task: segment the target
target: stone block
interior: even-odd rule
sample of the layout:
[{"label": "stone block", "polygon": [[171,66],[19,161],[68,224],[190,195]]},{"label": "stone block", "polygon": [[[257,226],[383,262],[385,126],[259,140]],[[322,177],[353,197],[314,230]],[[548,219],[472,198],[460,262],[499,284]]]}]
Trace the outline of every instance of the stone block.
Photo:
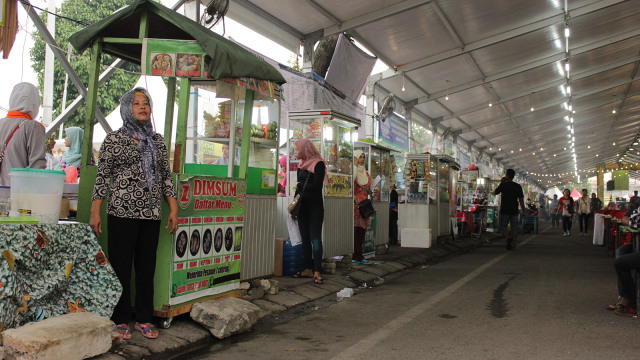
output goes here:
[{"label": "stone block", "polygon": [[261,287],[257,288],[253,288],[249,290],[249,296],[251,297],[252,301],[255,300],[262,298],[265,294],[265,290]]},{"label": "stone block", "polygon": [[271,288],[271,284],[270,280],[266,279],[262,279],[261,281],[260,279],[260,285],[262,289],[266,292]]},{"label": "stone block", "polygon": [[279,291],[279,281],[271,279],[269,279],[270,285],[270,287],[268,291],[268,294],[273,295],[277,294]]},{"label": "stone block", "polygon": [[395,266],[393,266],[387,263],[383,263],[378,265],[378,267],[379,267],[388,273],[392,273],[400,271],[401,269]]},{"label": "stone block", "polygon": [[335,274],[336,270],[336,264],[334,263],[322,263],[322,273],[329,274]]},{"label": "stone block", "polygon": [[232,297],[202,302],[194,305],[190,313],[191,318],[208,329],[214,337],[221,339],[250,330],[255,325],[259,318],[260,308],[252,303]]},{"label": "stone block", "polygon": [[270,312],[276,312],[283,311],[287,309],[285,306],[280,305],[273,302],[262,299],[258,299],[260,300],[255,300],[253,303],[263,309]]},{"label": "stone block", "polygon": [[304,284],[291,289],[296,293],[303,296],[313,300],[329,295],[331,292],[327,290],[323,289],[324,285],[318,285]]},{"label": "stone block", "polygon": [[360,270],[363,271],[373,274],[379,277],[387,276],[390,273],[378,265],[369,265],[371,266],[366,266],[361,268]]},{"label": "stone block", "polygon": [[400,271],[405,270],[409,267],[406,265],[396,261],[389,261],[385,263],[385,264],[389,266],[395,267]]},{"label": "stone block", "polygon": [[357,284],[359,284],[359,282],[354,282],[353,280],[343,276],[339,275],[326,275],[322,277],[325,283],[325,284],[330,283],[337,283],[338,285],[342,285],[342,287],[352,287]]},{"label": "stone block", "polygon": [[366,282],[372,282],[377,276],[373,274],[367,272],[361,271],[357,270],[359,271],[354,271],[349,274],[350,277],[359,283]]},{"label": "stone block", "polygon": [[267,295],[264,299],[289,308],[309,301],[309,298],[292,292],[286,291],[282,291],[277,294],[271,295]]},{"label": "stone block", "polygon": [[96,356],[105,353],[111,348],[112,342],[111,335],[116,325],[112,321],[90,312],[78,312],[26,324],[18,328],[5,330],[2,335],[7,358],[18,359],[83,359]]}]

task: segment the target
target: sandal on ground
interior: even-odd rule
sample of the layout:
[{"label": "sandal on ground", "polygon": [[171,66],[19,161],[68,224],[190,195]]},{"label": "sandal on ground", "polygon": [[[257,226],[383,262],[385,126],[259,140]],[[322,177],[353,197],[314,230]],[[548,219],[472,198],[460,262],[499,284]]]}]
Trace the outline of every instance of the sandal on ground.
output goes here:
[{"label": "sandal on ground", "polygon": [[620,309],[624,309],[625,305],[624,305],[621,303],[615,303],[617,304],[612,304],[607,307],[607,310],[611,310],[612,311]]},{"label": "sandal on ground", "polygon": [[314,276],[314,283],[317,284],[323,284],[323,279],[319,276]]},{"label": "sandal on ground", "polygon": [[622,309],[618,309],[614,311],[615,314],[621,316],[632,317],[637,316],[637,310],[628,306],[627,306]]},{"label": "sandal on ground", "polygon": [[310,278],[314,276],[310,275],[302,275],[302,272],[298,272],[292,275],[293,278]]},{"label": "sandal on ground", "polygon": [[136,323],[135,328],[138,331],[146,338],[152,339],[156,339],[158,337],[158,333],[153,325],[149,323],[139,324],[141,323]]},{"label": "sandal on ground", "polygon": [[115,330],[114,330],[117,335],[122,337],[125,341],[131,339],[131,331],[130,327],[126,324],[121,324],[116,326]]}]

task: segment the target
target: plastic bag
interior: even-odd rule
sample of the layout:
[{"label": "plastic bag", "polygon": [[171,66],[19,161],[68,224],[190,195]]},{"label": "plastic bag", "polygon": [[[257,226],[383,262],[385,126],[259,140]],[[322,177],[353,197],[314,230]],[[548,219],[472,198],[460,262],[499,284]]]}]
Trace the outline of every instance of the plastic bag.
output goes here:
[{"label": "plastic bag", "polygon": [[293,219],[289,216],[287,219],[287,224],[289,235],[290,240],[292,246],[295,246],[301,243],[301,236],[300,234],[297,220]]}]

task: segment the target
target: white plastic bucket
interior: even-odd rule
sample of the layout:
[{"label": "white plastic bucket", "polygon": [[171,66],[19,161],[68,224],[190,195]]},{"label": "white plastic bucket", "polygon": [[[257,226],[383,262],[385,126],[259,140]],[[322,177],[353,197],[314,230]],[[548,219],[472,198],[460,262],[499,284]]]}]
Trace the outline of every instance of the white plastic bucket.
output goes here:
[{"label": "white plastic bucket", "polygon": [[11,182],[11,211],[13,216],[24,215],[30,215],[38,219],[40,224],[55,224],[58,222],[65,178],[65,173],[61,171],[38,169],[34,169],[12,168],[10,172]]}]

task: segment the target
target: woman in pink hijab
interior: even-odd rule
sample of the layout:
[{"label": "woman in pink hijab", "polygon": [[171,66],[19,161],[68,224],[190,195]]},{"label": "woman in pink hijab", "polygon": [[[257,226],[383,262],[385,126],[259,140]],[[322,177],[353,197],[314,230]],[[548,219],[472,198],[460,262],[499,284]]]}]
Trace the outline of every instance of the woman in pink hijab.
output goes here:
[{"label": "woman in pink hijab", "polygon": [[314,277],[314,284],[323,284],[323,280],[320,275],[323,251],[322,246],[322,227],[324,215],[323,198],[323,184],[328,184],[327,171],[327,163],[321,156],[317,148],[307,139],[299,139],[294,144],[296,158],[300,160],[297,173],[297,183],[295,195],[301,194],[301,206],[298,218],[298,225],[302,241],[304,270],[293,277]]}]

